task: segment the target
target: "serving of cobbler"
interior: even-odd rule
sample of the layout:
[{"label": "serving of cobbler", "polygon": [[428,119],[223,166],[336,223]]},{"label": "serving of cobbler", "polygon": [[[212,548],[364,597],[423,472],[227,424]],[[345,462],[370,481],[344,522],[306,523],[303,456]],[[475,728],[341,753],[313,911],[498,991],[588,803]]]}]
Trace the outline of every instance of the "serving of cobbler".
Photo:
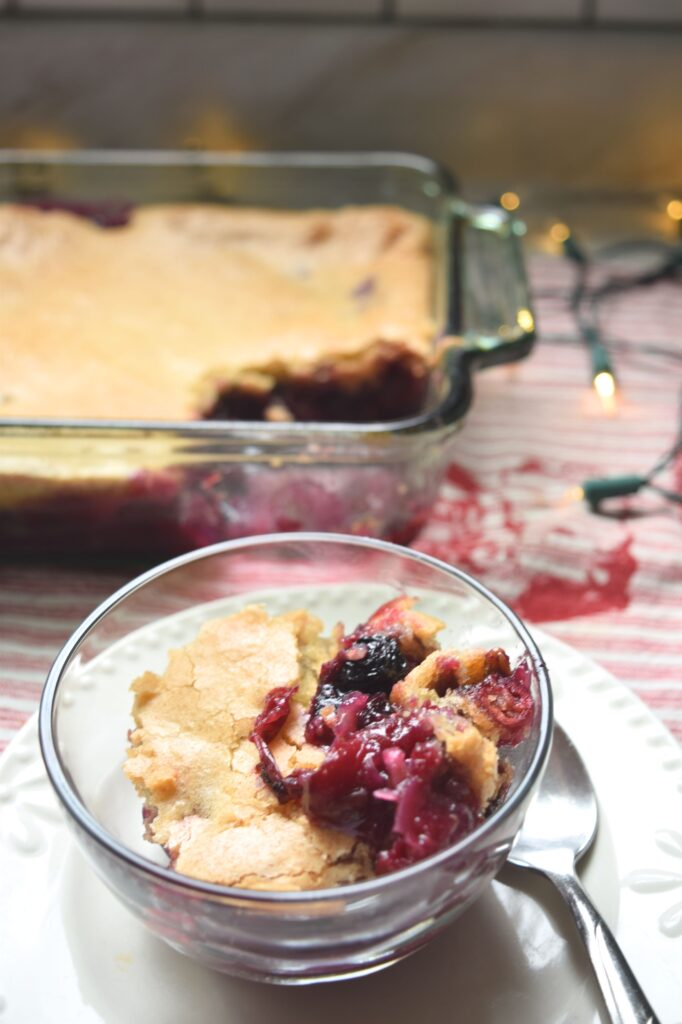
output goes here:
[{"label": "serving of cobbler", "polygon": [[213,883],[260,890],[306,890],[360,881],[406,867],[449,846],[475,829],[504,798],[512,773],[504,751],[526,737],[534,715],[530,670],[524,660],[513,666],[503,649],[441,648],[436,637],[445,624],[417,609],[414,598],[403,596],[386,603],[349,634],[339,625],[325,638],[321,621],[304,609],[272,617],[260,605],[248,605],[239,613],[205,623],[194,641],[171,653],[163,675],[147,672],[134,681],[134,726],[124,770],[144,801],[145,838],[163,847],[176,871]]}]

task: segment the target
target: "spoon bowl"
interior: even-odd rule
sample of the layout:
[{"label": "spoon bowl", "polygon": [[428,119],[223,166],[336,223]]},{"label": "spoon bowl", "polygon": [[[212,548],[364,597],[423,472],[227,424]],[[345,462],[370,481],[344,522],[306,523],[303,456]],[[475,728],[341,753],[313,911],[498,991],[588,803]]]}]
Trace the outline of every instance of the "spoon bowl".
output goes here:
[{"label": "spoon bowl", "polygon": [[511,864],[521,867],[536,867],[538,857],[546,859],[556,851],[571,851],[574,861],[579,860],[592,844],[598,829],[598,806],[593,786],[580,755],[564,730],[556,724],[553,736],[552,747],[539,792],[526,813],[522,830],[518,834],[509,858]]}]

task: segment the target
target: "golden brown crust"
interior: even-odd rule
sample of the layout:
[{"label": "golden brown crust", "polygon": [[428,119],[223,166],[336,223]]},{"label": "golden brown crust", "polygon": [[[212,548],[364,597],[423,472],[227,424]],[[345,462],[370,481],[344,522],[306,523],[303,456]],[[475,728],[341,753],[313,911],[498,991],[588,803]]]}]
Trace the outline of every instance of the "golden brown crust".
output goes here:
[{"label": "golden brown crust", "polygon": [[464,769],[469,785],[479,801],[480,810],[484,812],[489,803],[497,794],[501,783],[497,749],[494,743],[483,735],[476,725],[461,715],[455,715],[434,711],[429,714],[437,739],[442,742],[449,756]]},{"label": "golden brown crust", "polygon": [[0,368],[3,385],[2,415],[154,419],[196,418],[214,402],[219,387],[245,379],[267,391],[281,375],[311,374],[317,366],[333,363],[346,377],[365,373],[386,346],[409,350],[426,359],[434,328],[430,315],[432,282],[431,231],[426,219],[394,207],[350,207],[337,211],[288,212],[193,205],[139,207],[127,226],[106,230],[68,213],[42,211],[8,204],[0,207],[0,317],[3,327]]},{"label": "golden brown crust", "polygon": [[[205,623],[195,641],[171,653],[164,675],[146,672],[133,683],[135,728],[124,769],[153,814],[147,825],[147,837],[166,847],[179,871],[208,881],[250,888],[308,889],[359,880],[372,873],[366,846],[342,834],[312,826],[301,810],[291,805],[282,808],[256,773],[257,751],[248,738],[268,692],[278,686],[301,685],[306,691],[332,647],[320,638],[321,622],[303,610],[270,618],[262,607],[250,606],[234,616]],[[318,766],[324,752],[303,742],[303,708],[296,703],[282,732],[270,746],[283,772]]]},{"label": "golden brown crust", "polygon": [[238,887],[263,890],[297,890],[314,889],[363,880],[373,875],[371,861],[366,846],[348,836],[312,825],[305,816],[271,812],[226,829],[197,816],[191,816],[173,824],[168,845],[171,856],[178,850],[174,865],[177,871],[210,882]]},{"label": "golden brown crust", "polygon": [[441,696],[447,690],[478,682],[484,678],[486,673],[486,652],[482,650],[473,649],[453,649],[433,651],[402,680],[395,684],[391,693],[391,700],[402,706],[409,698],[417,698],[420,703]]}]

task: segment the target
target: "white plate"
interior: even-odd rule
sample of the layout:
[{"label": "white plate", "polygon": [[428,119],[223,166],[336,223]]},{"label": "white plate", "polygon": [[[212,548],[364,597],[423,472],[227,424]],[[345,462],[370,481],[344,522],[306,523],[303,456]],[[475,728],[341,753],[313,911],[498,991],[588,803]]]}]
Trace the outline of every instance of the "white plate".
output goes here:
[{"label": "white plate", "polygon": [[[0,1024],[179,1024],[219,1021],[223,1024],[291,1024],[389,1021],[393,1024],[427,1024],[457,1020],[467,1024],[552,1024],[600,1021],[598,997],[569,919],[544,881],[507,869],[474,906],[425,949],[395,967],[363,979],[303,989],[283,989],[228,978],[194,964],[149,934],[96,878],[73,845],[41,764],[34,717],[19,733],[0,760]],[[586,886],[610,923],[663,1024],[682,1020],[682,756],[675,741],[641,702],[601,668],[538,629],[536,636],[549,665],[555,689],[557,714],[583,754],[599,794],[602,817],[598,840],[583,866]]]}]

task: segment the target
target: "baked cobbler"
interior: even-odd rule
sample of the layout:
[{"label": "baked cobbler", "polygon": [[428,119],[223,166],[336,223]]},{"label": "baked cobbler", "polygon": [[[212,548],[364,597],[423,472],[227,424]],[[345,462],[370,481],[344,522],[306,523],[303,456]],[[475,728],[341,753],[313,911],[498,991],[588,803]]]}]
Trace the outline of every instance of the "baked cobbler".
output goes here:
[{"label": "baked cobbler", "polygon": [[336,211],[282,211],[203,204],[142,206],[99,219],[87,203],[67,209],[0,204],[0,414],[4,417],[45,417],[179,421],[201,418],[375,422],[410,415],[423,406],[434,327],[431,315],[433,285],[432,230],[427,219],[394,206],[345,207]]},{"label": "baked cobbler", "polygon": [[360,881],[408,866],[448,846],[473,830],[504,797],[512,772],[501,748],[515,745],[527,735],[534,713],[529,670],[524,660],[512,668],[504,650],[440,649],[437,637],[444,623],[415,609],[415,600],[402,596],[380,607],[368,620],[346,635],[341,626],[325,639],[321,622],[305,609],[272,617],[259,605],[205,624],[194,642],[172,652],[163,675],[147,672],[134,682],[134,719],[125,771],[143,798],[146,838],[164,847],[175,870],[209,882],[254,889],[303,890]]}]

